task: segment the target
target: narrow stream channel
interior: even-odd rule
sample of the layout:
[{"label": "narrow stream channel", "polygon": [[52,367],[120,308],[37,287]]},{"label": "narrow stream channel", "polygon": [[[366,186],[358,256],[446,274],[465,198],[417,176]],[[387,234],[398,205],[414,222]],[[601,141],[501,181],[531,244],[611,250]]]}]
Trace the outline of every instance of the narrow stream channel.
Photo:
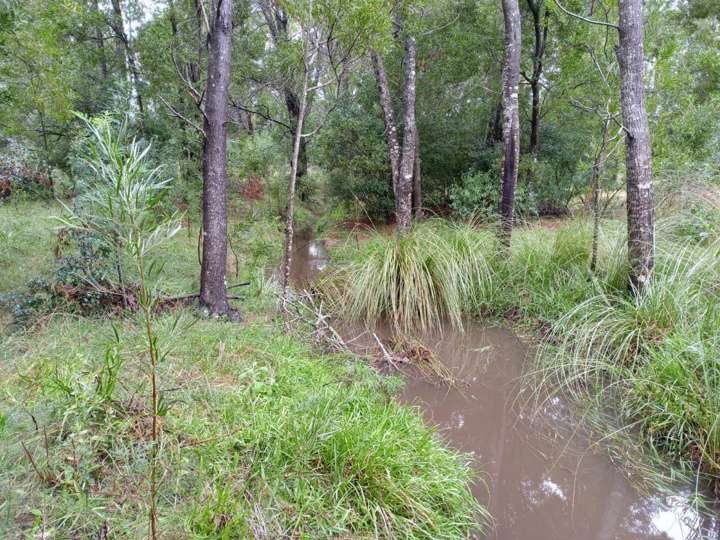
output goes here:
[{"label": "narrow stream channel", "polygon": [[[602,448],[593,448],[582,436],[564,437],[559,434],[572,432],[575,420],[557,397],[535,414],[532,421],[514,404],[518,379],[531,349],[509,330],[473,323],[462,332],[448,331],[417,336],[464,383],[455,388],[434,384],[421,377],[410,375],[400,401],[420,408],[428,423],[438,426],[439,431],[453,447],[473,455],[481,477],[473,489],[478,500],[490,509],[496,525],[487,538],[502,540],[686,540],[720,538],[718,518],[698,515],[690,502],[691,489],[668,496],[638,493],[612,463]],[[306,238],[299,238],[294,250],[291,277],[296,286],[302,287],[327,265],[325,244]]]}]

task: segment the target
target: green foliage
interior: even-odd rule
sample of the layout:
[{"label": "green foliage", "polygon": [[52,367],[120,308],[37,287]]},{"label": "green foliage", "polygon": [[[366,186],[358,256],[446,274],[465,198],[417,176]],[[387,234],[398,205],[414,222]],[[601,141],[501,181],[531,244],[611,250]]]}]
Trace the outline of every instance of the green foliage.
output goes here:
[{"label": "green foliage", "polygon": [[[384,127],[378,105],[371,105],[377,98],[373,80],[364,80],[364,92],[353,100],[343,100],[330,118],[317,143],[318,161],[328,173],[329,194],[338,202],[353,210],[357,218],[385,221],[394,210],[391,184],[387,142],[384,137]],[[368,115],[363,106],[372,107],[373,114]],[[372,87],[373,93],[368,94]]]},{"label": "green foliage", "polygon": [[[450,191],[451,206],[457,215],[463,219],[476,219],[489,222],[495,221],[497,216],[500,198],[499,183],[499,175],[495,170],[484,172],[470,172],[463,175],[461,183],[452,187]],[[523,221],[537,216],[537,210],[532,191],[525,184],[521,184],[516,187],[515,210],[515,217]]]},{"label": "green foliage", "polygon": [[[344,535],[354,537],[463,538],[487,524],[487,517],[470,492],[471,471],[466,456],[446,448],[438,434],[424,425],[418,412],[391,399],[401,384],[347,357],[318,355],[274,322],[255,321],[242,327],[211,321],[194,321],[193,313],[185,311],[179,324],[186,331],[174,333],[176,315],[161,316],[156,320],[159,341],[173,340],[172,350],[162,365],[164,387],[175,389],[166,396],[172,404],[164,418],[163,452],[160,457],[165,477],[159,488],[161,530],[170,537],[239,538],[264,529],[271,536],[287,534],[320,538]],[[44,508],[36,527],[58,531],[58,537],[91,536],[106,523],[117,535],[136,538],[145,534],[146,511],[139,498],[143,494],[149,432],[149,403],[141,397],[147,390],[142,324],[133,319],[122,320],[123,368],[118,372],[115,357],[105,355],[107,339],[114,333],[108,322],[57,315],[42,328],[14,336],[0,351],[2,397],[0,408],[7,424],[0,434],[0,484],[8,510],[0,519],[0,535],[11,538],[27,535],[33,524],[14,519],[35,508]],[[19,443],[23,440],[42,472],[51,471],[58,482],[51,487],[36,476]],[[46,463],[43,431],[47,432],[50,461]],[[27,410],[41,426],[38,434]]]}]

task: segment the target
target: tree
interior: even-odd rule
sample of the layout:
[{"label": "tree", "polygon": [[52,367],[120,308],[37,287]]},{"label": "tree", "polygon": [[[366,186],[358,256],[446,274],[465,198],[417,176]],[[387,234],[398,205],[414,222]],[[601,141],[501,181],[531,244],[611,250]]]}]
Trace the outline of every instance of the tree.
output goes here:
[{"label": "tree", "polygon": [[[288,14],[278,1],[260,0],[259,5],[268,27],[270,38],[276,50],[289,43],[288,28]],[[293,86],[293,82],[283,79],[280,85],[288,115],[290,121],[291,133],[294,141],[302,130],[300,116],[306,116],[308,110],[302,110],[301,98],[297,94]],[[296,173],[298,182],[302,182],[302,178],[306,175],[308,166],[307,153],[307,141],[304,137],[300,137],[297,169]],[[307,101],[304,107],[308,107]]]},{"label": "tree", "polygon": [[124,51],[124,58],[128,67],[137,106],[140,117],[140,124],[144,126],[145,109],[141,87],[141,79],[138,64],[131,41],[131,37],[126,30],[124,22],[124,14],[122,9],[121,0],[112,0],[113,17],[109,19],[109,24],[115,35],[119,43],[116,52],[120,57]]},{"label": "tree", "polygon": [[208,56],[208,75],[204,113],[203,180],[203,231],[202,258],[200,284],[200,304],[213,315],[236,315],[229,305],[225,280],[227,257],[226,145],[232,38],[232,0],[212,0]]},{"label": "tree", "polygon": [[[291,265],[294,234],[294,206],[298,173],[300,165],[302,140],[308,139],[319,131],[336,105],[349,69],[362,54],[369,38],[377,27],[375,15],[379,6],[375,0],[367,0],[350,4],[342,0],[329,0],[308,5],[301,1],[296,3],[288,2],[287,7],[295,17],[300,29],[299,42],[300,50],[302,77],[297,124],[294,128],[294,140],[288,191],[285,239],[285,252],[283,264],[283,298],[287,298]],[[303,134],[303,127],[309,112],[310,96],[320,94],[328,101],[327,91],[334,87],[332,103],[309,132]]]},{"label": "tree", "polygon": [[396,189],[397,189],[400,166],[400,146],[398,137],[392,98],[388,78],[383,59],[375,50],[371,50],[371,57],[376,80],[378,85],[379,95],[381,108],[383,112],[383,117],[388,147],[389,160],[391,168],[391,181],[392,191],[395,197],[397,197]]},{"label": "tree", "polygon": [[403,138],[401,147],[397,134],[392,98],[387,75],[382,57],[375,51],[371,51],[374,71],[379,90],[380,103],[383,112],[391,169],[392,184],[395,201],[395,212],[398,229],[401,234],[408,233],[414,209],[418,218],[422,216],[422,200],[419,149],[419,139],[416,116],[417,46],[417,42],[411,31],[406,30],[401,4],[396,7],[393,35],[396,41],[400,41],[402,34],[404,72],[403,79]]},{"label": "tree", "polygon": [[545,0],[526,0],[532,16],[534,41],[532,60],[532,74],[528,75],[522,74],[530,86],[532,107],[531,112],[531,122],[529,152],[533,163],[528,170],[527,182],[532,182],[538,157],[540,144],[540,102],[541,80],[543,73],[543,63],[547,44],[549,20],[549,14],[545,6]]},{"label": "tree", "polygon": [[405,39],[404,45],[405,51],[404,57],[405,77],[403,100],[404,113],[403,138],[400,167],[396,192],[396,216],[398,229],[401,234],[407,233],[410,229],[411,224],[412,208],[413,179],[416,160],[416,136],[417,132],[415,108],[416,94],[416,66],[417,44],[414,36],[408,35]]},{"label": "tree", "polygon": [[633,287],[640,292],[648,283],[654,264],[654,213],[650,135],[644,95],[644,26],[642,9],[644,0],[619,0],[619,43],[617,50],[621,82],[621,107],[626,144],[628,253],[630,265],[630,280]]},{"label": "tree", "polygon": [[619,40],[616,50],[620,76],[620,100],[623,129],[625,133],[626,149],[626,198],[628,241],[628,255],[630,266],[630,286],[640,294],[649,281],[654,264],[654,211],[650,133],[645,101],[644,74],[644,35],[643,0],[619,0],[619,25],[601,21],[570,12],[558,1],[554,1],[564,13],[588,23],[615,29],[619,32]]},{"label": "tree", "polygon": [[520,46],[521,42],[520,13],[517,0],[502,0],[505,36],[505,52],[502,82],[503,125],[502,174],[500,213],[501,221],[501,238],[504,244],[510,246],[514,215],[515,191],[517,182],[519,161],[519,103],[518,99],[520,68]]}]

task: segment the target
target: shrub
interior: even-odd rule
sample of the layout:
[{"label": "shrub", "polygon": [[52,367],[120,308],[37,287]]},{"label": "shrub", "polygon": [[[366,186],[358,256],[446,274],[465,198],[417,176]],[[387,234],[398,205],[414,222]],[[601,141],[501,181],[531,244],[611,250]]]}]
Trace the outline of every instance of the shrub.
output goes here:
[{"label": "shrub", "polygon": [[[483,172],[477,171],[466,173],[459,184],[452,187],[450,193],[451,206],[458,216],[462,219],[476,218],[482,221],[496,221],[500,200],[499,175],[492,170]],[[537,216],[537,209],[533,193],[523,184],[519,184],[516,189],[515,210],[516,219],[526,220]]]},{"label": "shrub", "polygon": [[0,200],[8,198],[12,195],[23,194],[30,198],[46,199],[53,197],[53,185],[52,180],[47,170],[42,168],[34,162],[29,151],[20,145],[12,142],[0,155]]}]

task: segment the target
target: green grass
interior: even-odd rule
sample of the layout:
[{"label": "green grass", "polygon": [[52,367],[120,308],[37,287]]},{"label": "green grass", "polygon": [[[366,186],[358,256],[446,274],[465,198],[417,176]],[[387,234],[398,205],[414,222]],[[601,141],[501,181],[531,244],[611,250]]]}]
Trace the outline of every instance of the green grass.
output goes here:
[{"label": "green grass", "polygon": [[349,320],[362,321],[371,325],[381,319],[387,319],[399,329],[410,331],[415,329],[424,330],[440,325],[445,320],[458,327],[462,326],[463,313],[483,296],[485,289],[490,287],[490,266],[485,254],[492,253],[495,240],[491,234],[479,234],[467,227],[457,226],[438,220],[433,220],[416,226],[406,236],[386,236],[378,234],[371,239],[327,280],[325,287],[328,296]]},{"label": "green grass", "polygon": [[18,203],[6,202],[0,204],[0,276],[0,294],[11,292],[24,286],[28,279],[41,273],[50,267],[52,260],[52,250],[55,243],[56,233],[54,229],[59,225],[53,218],[61,213],[58,205],[38,202],[24,202]]},{"label": "green grass", "polygon": [[[170,352],[159,365],[163,435],[160,454],[159,529],[165,538],[343,538],[464,538],[487,527],[489,517],[470,492],[473,476],[469,456],[450,450],[435,431],[423,424],[420,412],[397,403],[393,397],[402,384],[399,379],[385,377],[353,358],[317,353],[272,318],[262,279],[257,276],[241,304],[248,321],[242,325],[197,319],[190,309],[158,316],[159,342],[171,344]],[[91,538],[106,530],[112,538],[139,538],[147,535],[147,494],[150,424],[143,328],[136,317],[83,317],[55,311],[26,328],[0,337],[0,537]],[[176,275],[167,287],[182,292],[194,282],[194,243],[180,232],[166,258],[166,272]],[[33,245],[40,268],[52,269],[48,245],[38,239]],[[266,249],[262,244],[242,256],[264,260]],[[3,206],[4,218],[13,221],[17,210]],[[46,227],[46,218],[38,217],[26,227]],[[31,229],[21,238],[33,240]],[[27,246],[10,246],[13,253]]]}]

